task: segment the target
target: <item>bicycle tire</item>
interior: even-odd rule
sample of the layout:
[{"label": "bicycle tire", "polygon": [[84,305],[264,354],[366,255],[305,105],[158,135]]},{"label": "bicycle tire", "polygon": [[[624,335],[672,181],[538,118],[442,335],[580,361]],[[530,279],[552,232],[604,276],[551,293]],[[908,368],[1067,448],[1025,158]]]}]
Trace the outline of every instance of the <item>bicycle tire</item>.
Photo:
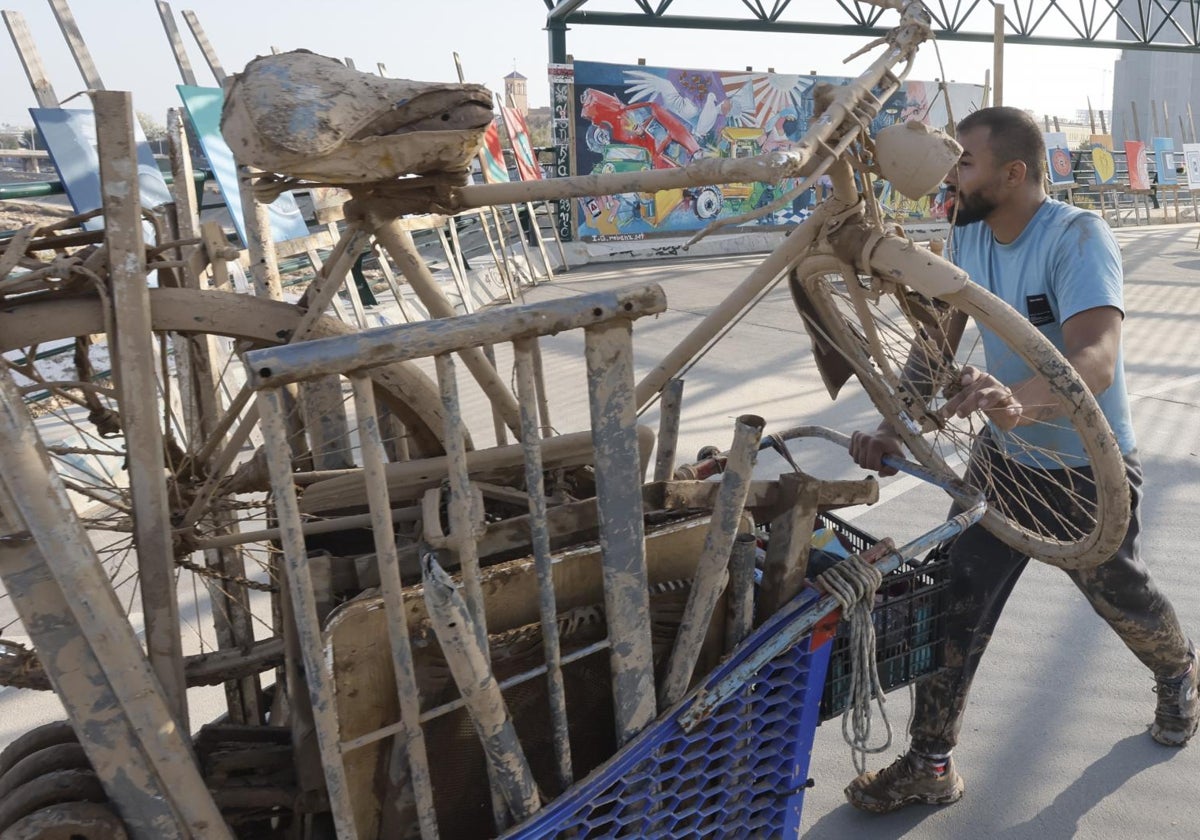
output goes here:
[{"label": "bicycle tire", "polygon": [[[820,255],[805,259],[791,275],[792,294],[803,314],[796,288],[801,287],[821,323],[814,325],[844,359],[882,415],[893,425],[916,460],[934,471],[981,484],[990,504],[980,524],[1008,545],[1026,555],[1065,569],[1088,569],[1110,558],[1124,539],[1130,515],[1130,491],[1121,452],[1094,397],[1064,357],[1037,329],[1001,300],[974,282],[938,299],[942,319],[952,310],[961,311],[999,337],[1049,386],[1055,400],[1082,441],[1087,464],[1068,467],[1060,480],[1056,470],[1052,478],[1076,510],[1056,515],[1058,521],[1042,522],[1038,517],[1056,509],[1052,498],[1011,500],[1009,493],[997,493],[991,482],[1000,478],[1013,482],[1013,474],[980,476],[979,471],[990,469],[995,461],[969,457],[976,446],[987,446],[987,426],[970,417],[967,432],[952,422],[939,429],[932,421],[944,396],[939,390],[952,366],[929,374],[935,395],[927,401],[909,389],[896,387],[908,348],[917,340],[932,348],[938,340],[915,314],[917,299],[933,304],[905,286],[885,283],[865,328],[845,289],[846,276],[865,280],[835,257]],[[956,468],[946,453],[946,442],[954,437],[969,441],[968,451],[955,443],[963,468]],[[895,353],[886,351],[880,328],[890,333]],[[1002,465],[1006,470],[1031,469],[1005,458]],[[1087,514],[1087,521],[1063,523],[1068,514]],[[961,344],[954,363],[959,364],[965,354]],[[966,467],[974,462],[976,473],[968,478]],[[866,338],[872,330],[878,335],[873,343]],[[982,369],[982,346],[979,360],[970,362]],[[1096,497],[1093,505],[1086,504],[1088,494]],[[1051,473],[1038,472],[1039,480]]]}]

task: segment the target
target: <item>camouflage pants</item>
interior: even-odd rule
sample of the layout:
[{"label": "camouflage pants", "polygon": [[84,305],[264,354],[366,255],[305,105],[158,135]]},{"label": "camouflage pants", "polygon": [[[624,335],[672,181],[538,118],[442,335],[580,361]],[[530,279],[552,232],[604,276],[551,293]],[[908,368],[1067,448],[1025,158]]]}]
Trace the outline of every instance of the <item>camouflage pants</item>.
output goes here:
[{"label": "camouflage pants", "polygon": [[[958,537],[950,547],[951,580],[944,667],[916,684],[913,721],[910,732],[913,749],[926,754],[948,753],[957,743],[968,692],[975,673],[1002,610],[1029,558],[1014,551],[976,524]],[[1188,668],[1190,646],[1171,605],[1155,585],[1139,555],[1142,469],[1135,454],[1125,458],[1132,499],[1130,525],[1123,543],[1112,558],[1089,570],[1066,572],[1093,607],[1144,665],[1158,676],[1172,676]]]}]

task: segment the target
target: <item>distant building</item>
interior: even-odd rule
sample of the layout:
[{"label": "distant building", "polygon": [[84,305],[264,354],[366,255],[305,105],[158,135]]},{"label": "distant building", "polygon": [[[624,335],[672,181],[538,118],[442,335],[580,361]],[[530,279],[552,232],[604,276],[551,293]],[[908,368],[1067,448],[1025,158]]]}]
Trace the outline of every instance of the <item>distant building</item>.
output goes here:
[{"label": "distant building", "polygon": [[524,116],[528,115],[527,80],[525,76],[514,70],[513,72],[504,77],[505,98],[506,106],[513,108]]},{"label": "distant building", "polygon": [[[1191,142],[1192,124],[1188,112],[1189,104],[1195,102],[1193,109],[1200,106],[1200,55],[1140,50],[1124,50],[1114,66],[1113,107],[1110,128],[1115,143],[1138,139],[1148,142],[1155,136],[1174,138],[1177,151],[1183,142]],[[1154,40],[1165,43],[1184,43],[1181,35],[1168,20],[1158,31]],[[1137,20],[1137,4],[1122,0],[1118,7],[1120,14],[1132,15],[1129,20]],[[1153,6],[1151,12],[1151,29],[1163,23],[1164,15],[1160,8]],[[1130,33],[1118,17],[1117,40],[1130,40]],[[1134,110],[1136,105],[1137,127],[1135,131]],[[1200,114],[1193,113],[1194,118],[1200,119]]]}]

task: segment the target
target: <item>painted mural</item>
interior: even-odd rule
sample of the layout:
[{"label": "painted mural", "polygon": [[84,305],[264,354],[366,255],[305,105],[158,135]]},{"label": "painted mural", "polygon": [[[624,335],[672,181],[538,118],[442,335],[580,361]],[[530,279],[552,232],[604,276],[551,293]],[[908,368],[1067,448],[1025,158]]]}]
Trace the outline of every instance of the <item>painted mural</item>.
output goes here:
[{"label": "painted mural", "polygon": [[[578,174],[625,172],[683,166],[699,157],[745,157],[794,147],[803,136],[813,115],[812,89],[820,82],[843,84],[848,78],[631,66],[577,61],[574,65],[575,162]],[[580,199],[578,237],[594,241],[617,241],[694,232],[713,221],[765,207],[788,192],[794,184],[747,183]],[[893,123],[916,119],[940,126],[948,121],[946,102],[935,83],[910,82],[886,104],[872,125],[873,132]],[[795,224],[807,217],[817,197],[811,188],[774,212],[745,224],[772,227]],[[880,185],[885,206],[896,217],[936,217],[942,204],[935,195],[913,202]],[[956,119],[977,108],[983,91],[980,85],[951,84],[946,87]]]}]

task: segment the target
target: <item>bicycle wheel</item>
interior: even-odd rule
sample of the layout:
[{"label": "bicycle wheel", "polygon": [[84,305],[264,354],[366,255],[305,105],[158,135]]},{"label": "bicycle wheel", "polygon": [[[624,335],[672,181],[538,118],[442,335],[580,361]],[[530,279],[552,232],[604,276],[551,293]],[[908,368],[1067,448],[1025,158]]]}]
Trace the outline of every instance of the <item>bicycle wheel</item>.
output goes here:
[{"label": "bicycle wheel", "polygon": [[[165,481],[172,522],[177,591],[185,654],[202,654],[230,646],[220,630],[242,622],[237,647],[269,641],[277,632],[264,592],[276,592],[274,520],[271,489],[260,459],[253,457],[253,447],[242,447],[232,469],[208,482],[216,458],[199,458],[206,441],[183,420],[178,392],[182,379],[179,342],[206,339],[215,360],[206,380],[228,401],[244,381],[240,350],[288,342],[305,312],[297,305],[227,292],[173,288],[150,289],[152,328],[157,349],[159,422],[164,434]],[[108,348],[101,340],[80,351],[73,338],[106,333],[105,304],[96,295],[63,298],[42,294],[7,302],[0,314],[0,350],[9,360],[55,468],[74,497],[82,521],[128,617],[146,610],[139,590],[133,540],[133,504],[125,464],[139,445],[123,433],[116,391],[106,380]],[[371,371],[379,400],[403,425],[410,456],[419,457],[442,453],[443,410],[436,386],[413,364],[383,366]],[[322,317],[310,332],[314,338],[352,331],[334,318]],[[0,593],[0,636],[18,620],[6,593]],[[341,456],[348,467],[358,461],[352,424]],[[303,436],[295,444],[301,461],[308,457]],[[233,662],[231,670],[246,678],[246,662]],[[204,685],[222,681],[209,674]],[[182,524],[190,512],[194,522]]]},{"label": "bicycle wheel", "polygon": [[[1111,557],[1124,538],[1130,514],[1130,492],[1119,448],[1095,399],[1063,357],[1025,318],[974,282],[935,302],[902,285],[872,282],[833,257],[820,256],[804,261],[791,276],[792,294],[813,335],[822,338],[855,374],[880,412],[895,427],[915,459],[933,470],[962,478],[985,493],[989,506],[981,524],[1003,541],[1022,553],[1070,570],[1091,567]],[[1000,432],[979,412],[967,418],[943,418],[940,412],[966,363],[985,371],[982,341],[970,326],[953,354],[948,351],[947,328],[957,312],[998,336],[1050,389],[1060,412],[1083,443],[1084,457],[1028,445],[1017,435]],[[926,362],[903,375],[914,349]],[[827,377],[832,392],[841,384]]]}]

